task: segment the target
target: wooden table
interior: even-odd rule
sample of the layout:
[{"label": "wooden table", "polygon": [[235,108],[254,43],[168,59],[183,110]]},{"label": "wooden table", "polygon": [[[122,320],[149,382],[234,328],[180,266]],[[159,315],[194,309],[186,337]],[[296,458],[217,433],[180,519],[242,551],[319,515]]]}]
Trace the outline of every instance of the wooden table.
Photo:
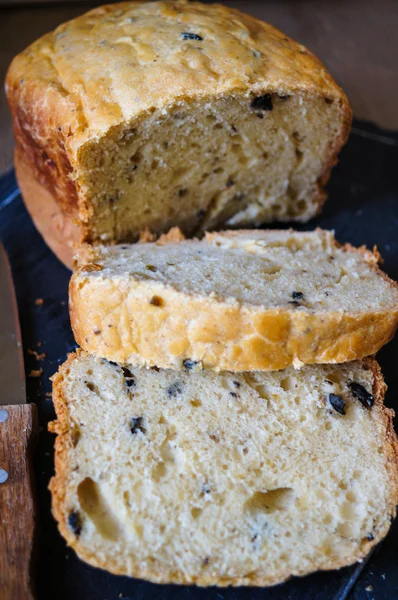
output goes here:
[{"label": "wooden table", "polygon": [[[398,130],[397,98],[398,94],[398,4],[397,0],[325,0],[223,0],[225,3],[267,20],[307,46],[320,57],[349,96],[356,117],[371,121],[382,127]],[[57,6],[50,2],[34,7],[22,7],[18,1],[18,6],[0,8],[0,78],[4,79],[7,68],[13,56],[38,37],[66,20],[84,12],[99,3],[71,2]],[[3,91],[0,95],[0,174],[12,166],[12,133],[5,97]]]}]

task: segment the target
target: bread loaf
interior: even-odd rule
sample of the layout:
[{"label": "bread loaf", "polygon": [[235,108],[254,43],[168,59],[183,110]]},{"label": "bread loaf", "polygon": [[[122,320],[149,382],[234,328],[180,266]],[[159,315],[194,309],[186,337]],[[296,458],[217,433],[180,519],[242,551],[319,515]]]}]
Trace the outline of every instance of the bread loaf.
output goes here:
[{"label": "bread loaf", "polygon": [[360,358],[374,353],[394,335],[398,321],[398,292],[396,284],[377,268],[378,255],[365,250],[337,244],[332,233],[327,231],[304,232],[255,230],[208,234],[204,240],[175,242],[163,238],[157,243],[108,247],[84,248],[79,259],[80,266],[72,277],[70,285],[70,305],[71,321],[76,340],[85,350],[108,359],[126,363],[177,369],[196,367],[230,371],[273,370],[303,363],[335,363]]},{"label": "bread loaf", "polygon": [[266,586],[320,569],[334,569],[360,560],[388,531],[397,501],[397,441],[391,424],[392,412],[382,406],[385,388],[377,363],[371,360],[331,366],[313,366],[270,373],[244,373],[180,372],[122,367],[80,352],[70,356],[53,380],[53,396],[58,419],[52,427],[56,433],[55,475],[51,482],[53,511],[65,540],[86,562],[109,571],[155,581],[205,585],[241,585]]},{"label": "bread loaf", "polygon": [[61,259],[71,265],[72,245],[76,242],[134,241],[145,227],[158,234],[177,224],[187,234],[198,234],[209,229],[255,225],[273,221],[306,221],[314,215],[325,199],[324,186],[339,151],[347,137],[352,115],[346,97],[319,61],[308,50],[269,25],[229,7],[172,1],[168,2],[129,2],[100,7],[57,28],[31,45],[13,60],[7,76],[7,93],[13,119],[16,145],[15,162],[18,182],[36,225]]}]

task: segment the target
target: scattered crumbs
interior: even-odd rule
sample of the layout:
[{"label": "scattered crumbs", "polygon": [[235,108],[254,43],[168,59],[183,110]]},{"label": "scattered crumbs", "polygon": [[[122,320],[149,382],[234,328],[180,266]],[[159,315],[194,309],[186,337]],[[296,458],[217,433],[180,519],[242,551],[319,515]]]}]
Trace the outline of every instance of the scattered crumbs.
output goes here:
[{"label": "scattered crumbs", "polygon": [[37,347],[41,347],[42,346],[42,342],[37,342]]},{"label": "scattered crumbs", "polygon": [[52,397],[52,393],[50,392],[46,392],[45,395],[47,398],[51,399]]},{"label": "scattered crumbs", "polygon": [[43,298],[37,298],[35,301],[36,306],[40,306],[43,305],[44,301]]},{"label": "scattered crumbs", "polygon": [[63,306],[66,305],[66,301],[64,300],[63,300],[59,303]]},{"label": "scattered crumbs", "polygon": [[369,592],[373,591],[373,586],[371,585],[368,586],[364,589]]},{"label": "scattered crumbs", "polygon": [[39,368],[41,369],[32,369],[29,374],[29,377],[33,378],[37,378],[41,376],[43,373],[43,369]]},{"label": "scattered crumbs", "polygon": [[381,573],[381,577],[384,581],[386,577],[386,575],[384,572],[382,575]]},{"label": "scattered crumbs", "polygon": [[39,361],[43,360],[46,356],[46,354],[44,353],[40,353],[40,355],[37,351],[30,349],[28,349],[28,354],[29,354],[35,357],[37,361],[38,359]]}]

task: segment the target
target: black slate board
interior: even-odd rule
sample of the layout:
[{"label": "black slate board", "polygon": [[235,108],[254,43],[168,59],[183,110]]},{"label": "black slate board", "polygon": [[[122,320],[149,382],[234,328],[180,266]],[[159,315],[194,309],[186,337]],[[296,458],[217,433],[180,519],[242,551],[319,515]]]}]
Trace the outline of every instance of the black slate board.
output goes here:
[{"label": "black slate board", "polygon": [[[192,587],[162,586],[117,576],[92,568],[80,561],[60,537],[50,511],[50,497],[47,487],[53,471],[53,436],[47,432],[47,423],[55,417],[49,393],[51,388],[49,378],[75,345],[70,327],[67,306],[67,288],[70,274],[48,249],[35,229],[22,203],[12,171],[0,179],[0,238],[9,254],[17,293],[27,374],[33,369],[43,367],[43,375],[39,378],[27,378],[28,400],[38,405],[41,430],[35,465],[39,510],[39,558],[35,571],[38,600],[291,600],[392,600],[398,598],[398,520],[394,524],[388,537],[363,563],[334,572],[320,573],[300,579],[295,578],[284,584],[268,589],[203,589]],[[348,144],[342,153],[340,163],[334,171],[329,187],[329,199],[321,216],[300,229],[311,229],[317,226],[335,229],[337,239],[357,245],[377,246],[385,260],[384,268],[391,277],[398,280],[398,134],[386,133],[360,122],[356,122]],[[398,337],[378,355],[389,389],[386,404],[398,410]],[[27,349],[46,353],[46,359],[38,363]],[[44,298],[43,305],[35,305],[36,298]]]}]

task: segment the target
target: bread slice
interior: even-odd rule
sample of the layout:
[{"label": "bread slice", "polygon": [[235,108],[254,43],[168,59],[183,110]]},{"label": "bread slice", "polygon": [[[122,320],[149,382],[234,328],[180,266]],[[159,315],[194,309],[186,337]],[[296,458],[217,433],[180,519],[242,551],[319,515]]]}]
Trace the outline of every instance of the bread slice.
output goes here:
[{"label": "bread slice", "polygon": [[58,419],[52,427],[56,434],[55,476],[51,482],[53,510],[62,534],[83,560],[112,572],[162,582],[208,585],[273,585],[293,575],[302,575],[321,569],[334,569],[358,561],[387,533],[398,499],[397,440],[392,427],[392,412],[383,406],[385,387],[377,362],[367,359],[342,365],[307,366],[300,370],[241,374],[125,368],[81,352],[71,355],[53,379],[53,396]]},{"label": "bread slice", "polygon": [[396,284],[377,268],[378,255],[365,250],[337,244],[331,231],[304,232],[273,231],[241,231],[207,235],[205,240],[173,242],[164,237],[157,243],[83,249],[79,259],[80,266],[72,277],[70,285],[70,304],[71,322],[77,342],[87,351],[117,362],[177,369],[194,367],[234,371],[273,370],[303,363],[334,363],[357,359],[374,353],[393,336],[398,322],[398,292]]},{"label": "bread slice", "polygon": [[128,2],[99,7],[61,26],[38,40],[13,60],[7,76],[7,94],[13,118],[16,146],[16,172],[23,197],[40,231],[62,259],[70,264],[74,240],[91,242],[134,241],[146,226],[154,232],[164,232],[178,224],[187,235],[222,226],[233,227],[289,220],[306,221],[318,211],[325,198],[324,186],[350,128],[351,110],[345,95],[315,56],[275,28],[241,12],[220,5],[171,1],[167,2]]}]

